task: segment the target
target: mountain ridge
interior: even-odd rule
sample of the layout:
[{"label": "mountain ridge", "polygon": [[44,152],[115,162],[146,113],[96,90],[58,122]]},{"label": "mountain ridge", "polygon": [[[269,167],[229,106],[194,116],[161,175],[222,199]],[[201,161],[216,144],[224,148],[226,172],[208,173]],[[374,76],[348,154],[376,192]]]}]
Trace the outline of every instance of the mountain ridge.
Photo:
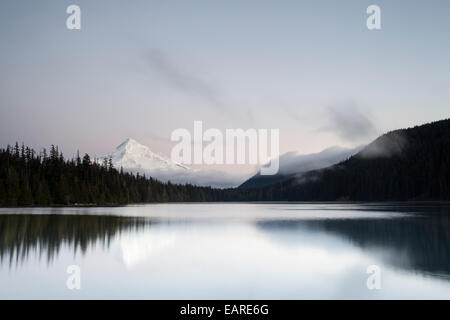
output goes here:
[{"label": "mountain ridge", "polygon": [[263,201],[450,201],[450,118],[411,128],[395,130],[380,136],[358,153],[346,160],[326,168],[310,171],[285,181],[261,188],[247,189],[236,188],[218,189],[207,187],[199,187],[188,184],[163,183],[157,180],[120,171],[106,163],[92,162],[89,154],[66,161],[56,146],[51,147],[49,154],[44,150],[37,152],[27,146],[20,148],[18,144],[0,150],[0,206],[97,205],[117,205],[137,203],[172,202]]},{"label": "mountain ridge", "polygon": [[319,152],[308,154],[298,154],[295,152],[287,152],[279,157],[279,162],[280,170],[276,175],[266,176],[260,174],[260,171],[240,185],[239,188],[248,188],[263,187],[275,183],[285,181],[297,175],[313,170],[324,168],[337,163],[348,158],[361,150],[364,146],[359,146],[355,148],[345,148],[338,146],[331,146]]},{"label": "mountain ridge", "polygon": [[254,192],[252,200],[321,201],[401,201],[424,200],[450,200],[450,134],[450,118],[404,129],[394,130],[380,136],[358,153],[347,160],[326,168],[309,172],[281,183],[272,185]]}]

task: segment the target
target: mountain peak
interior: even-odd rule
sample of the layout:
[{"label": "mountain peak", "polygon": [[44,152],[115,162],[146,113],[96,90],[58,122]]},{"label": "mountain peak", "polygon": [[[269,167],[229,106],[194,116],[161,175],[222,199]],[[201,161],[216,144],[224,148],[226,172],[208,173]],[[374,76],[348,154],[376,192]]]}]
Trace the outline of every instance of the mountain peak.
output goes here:
[{"label": "mountain peak", "polygon": [[122,168],[127,171],[144,173],[147,174],[151,174],[156,171],[179,170],[185,170],[189,168],[176,163],[154,152],[148,147],[131,138],[127,138],[113,151],[106,156],[107,158],[111,158],[115,168]]},{"label": "mountain peak", "polygon": [[125,139],[123,143],[127,143],[125,144],[132,143],[137,143],[137,141],[131,138],[126,138],[128,139]]},{"label": "mountain peak", "polygon": [[119,146],[118,145],[116,149],[124,148],[129,146],[138,145],[144,146],[137,141],[131,138],[126,138]]}]

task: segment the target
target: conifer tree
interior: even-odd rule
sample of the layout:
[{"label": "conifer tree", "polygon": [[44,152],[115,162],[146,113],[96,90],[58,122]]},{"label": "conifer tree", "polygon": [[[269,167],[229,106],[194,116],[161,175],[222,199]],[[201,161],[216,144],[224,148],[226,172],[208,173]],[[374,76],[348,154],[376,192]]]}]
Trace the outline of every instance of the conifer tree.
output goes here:
[{"label": "conifer tree", "polygon": [[1,178],[0,179],[0,206],[2,206],[6,205],[6,192],[4,184]]}]

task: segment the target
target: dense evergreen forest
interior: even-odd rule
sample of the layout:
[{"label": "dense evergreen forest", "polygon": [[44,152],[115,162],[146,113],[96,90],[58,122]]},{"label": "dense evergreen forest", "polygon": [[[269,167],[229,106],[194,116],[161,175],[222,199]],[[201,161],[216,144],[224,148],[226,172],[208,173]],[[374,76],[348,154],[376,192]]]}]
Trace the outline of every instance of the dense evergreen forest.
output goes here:
[{"label": "dense evergreen forest", "polygon": [[154,179],[143,176],[126,173],[113,167],[107,158],[100,164],[96,161],[92,161],[89,155],[85,154],[81,159],[79,155],[70,160],[65,160],[62,153],[58,151],[58,147],[52,146],[48,153],[45,149],[38,153],[32,149],[23,145],[21,147],[16,143],[13,147],[9,146],[5,149],[0,149],[0,206],[63,205],[120,205],[132,203],[168,202],[195,201],[222,201],[231,200],[232,192],[204,187],[198,187],[190,185],[177,185],[170,183],[162,183]]},{"label": "dense evergreen forest", "polygon": [[305,201],[386,201],[431,200],[450,200],[450,119],[448,119],[406,129],[402,129],[390,132],[381,136],[358,153],[347,160],[327,168],[309,172],[259,190],[255,190],[249,199],[254,200]]},{"label": "dense evergreen forest", "polygon": [[154,179],[128,173],[113,167],[110,160],[106,159],[101,163],[94,161],[86,154],[81,159],[79,155],[67,161],[54,145],[48,153],[45,149],[38,153],[30,148],[17,145],[0,150],[0,206],[63,205],[121,205],[133,203],[170,202],[235,201],[365,201],[450,200],[450,119],[411,128],[393,131],[381,136],[358,153],[347,160],[327,168],[300,174],[288,180],[261,188],[247,189],[238,188],[225,190],[160,182]]}]

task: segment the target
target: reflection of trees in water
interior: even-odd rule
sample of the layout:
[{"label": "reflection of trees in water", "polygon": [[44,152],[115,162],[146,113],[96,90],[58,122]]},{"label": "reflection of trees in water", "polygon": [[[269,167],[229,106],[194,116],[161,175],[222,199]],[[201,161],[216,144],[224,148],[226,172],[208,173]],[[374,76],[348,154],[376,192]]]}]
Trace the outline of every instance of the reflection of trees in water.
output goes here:
[{"label": "reflection of trees in water", "polygon": [[45,256],[50,263],[64,245],[73,250],[75,255],[78,252],[85,253],[88,248],[100,244],[105,248],[109,248],[110,242],[114,237],[122,232],[130,232],[140,230],[151,222],[143,218],[122,217],[114,216],[72,215],[0,215],[0,264],[8,260],[10,265],[17,264],[26,260],[29,255],[34,252],[40,257]]},{"label": "reflection of trees in water", "polygon": [[344,236],[354,243],[364,248],[372,248],[381,249],[382,253],[385,252],[385,262],[399,268],[444,276],[450,276],[450,226],[448,218],[434,218],[430,219],[409,219],[375,220],[349,220],[344,223],[338,224],[328,221],[324,221],[320,225],[316,223],[310,223],[311,228],[316,226],[329,232]]},{"label": "reflection of trees in water", "polygon": [[450,279],[450,216],[446,214],[433,215],[431,216],[416,216],[388,219],[332,219],[297,221],[275,221],[261,222],[260,226],[266,231],[275,230],[280,228],[296,232],[296,229],[303,228],[314,231],[322,231],[342,237],[352,243],[365,249],[370,253],[380,254],[383,261],[397,268]]}]

